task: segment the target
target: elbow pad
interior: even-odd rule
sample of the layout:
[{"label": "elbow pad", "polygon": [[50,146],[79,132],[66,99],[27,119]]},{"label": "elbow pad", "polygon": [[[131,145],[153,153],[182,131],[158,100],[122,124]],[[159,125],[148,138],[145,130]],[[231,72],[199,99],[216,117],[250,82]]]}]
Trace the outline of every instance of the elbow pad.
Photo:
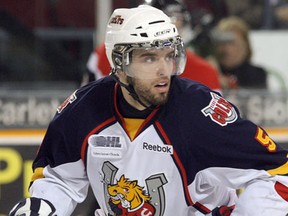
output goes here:
[{"label": "elbow pad", "polygon": [[54,206],[48,201],[43,199],[32,197],[30,198],[24,199],[17,203],[10,212],[9,215],[10,216],[19,216],[23,215],[28,216],[36,215],[45,216],[52,216],[55,212],[56,210]]}]

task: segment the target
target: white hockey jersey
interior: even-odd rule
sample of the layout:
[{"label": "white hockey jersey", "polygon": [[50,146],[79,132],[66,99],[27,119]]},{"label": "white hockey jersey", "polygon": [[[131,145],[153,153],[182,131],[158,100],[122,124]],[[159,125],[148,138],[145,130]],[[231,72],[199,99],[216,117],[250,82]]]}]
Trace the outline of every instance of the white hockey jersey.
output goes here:
[{"label": "white hockey jersey", "polygon": [[[103,214],[135,216],[151,215],[164,216],[196,216],[210,214],[213,209],[220,205],[235,206],[231,216],[285,216],[288,212],[288,174],[287,152],[275,143],[261,127],[241,118],[237,109],[218,94],[198,83],[177,77],[173,77],[168,103],[155,108],[144,120],[123,118],[119,110],[117,95],[120,87],[109,76],[85,86],[76,91],[58,108],[58,112],[50,124],[33,166],[34,174],[30,191],[32,196],[46,199],[53,203],[59,216],[71,215],[77,204],[85,199],[90,184]],[[244,192],[237,198],[235,190],[244,187]],[[137,130],[131,133],[131,128],[138,124]]]}]

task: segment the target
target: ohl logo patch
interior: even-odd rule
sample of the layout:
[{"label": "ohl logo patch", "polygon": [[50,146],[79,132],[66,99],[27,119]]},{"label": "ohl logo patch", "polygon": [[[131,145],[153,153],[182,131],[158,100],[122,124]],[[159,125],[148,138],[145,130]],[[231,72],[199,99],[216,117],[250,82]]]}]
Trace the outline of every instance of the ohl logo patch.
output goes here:
[{"label": "ohl logo patch", "polygon": [[201,110],[204,115],[206,116],[210,116],[211,119],[218,124],[222,126],[226,126],[227,124],[232,123],[238,118],[238,116],[233,106],[226,100],[215,93],[211,92],[210,95],[211,93],[212,98],[208,106],[204,108]]},{"label": "ohl logo patch", "polygon": [[88,140],[89,144],[95,147],[110,147],[121,148],[120,137],[116,136],[107,136],[95,135],[91,135]]}]

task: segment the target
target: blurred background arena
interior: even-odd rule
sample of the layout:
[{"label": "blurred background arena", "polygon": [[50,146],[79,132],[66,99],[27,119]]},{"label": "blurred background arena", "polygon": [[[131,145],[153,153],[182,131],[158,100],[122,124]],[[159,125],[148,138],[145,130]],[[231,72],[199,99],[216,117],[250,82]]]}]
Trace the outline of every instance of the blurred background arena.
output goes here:
[{"label": "blurred background arena", "polygon": [[[77,88],[83,84],[83,77],[87,72],[87,62],[90,55],[97,46],[104,41],[105,30],[108,19],[113,9],[121,7],[135,7],[144,2],[139,0],[0,0],[0,216],[7,215],[13,204],[23,197],[29,196],[27,190],[32,172],[31,165],[49,122],[53,117],[57,107]],[[243,0],[239,3],[233,0],[223,0],[207,1],[182,0],[190,14],[191,18],[190,22],[195,46],[195,52],[204,58],[213,54],[213,50],[207,54],[207,45],[213,49],[214,28],[220,19],[227,16],[238,16],[245,20],[250,26],[249,37],[253,52],[252,62],[256,65],[260,65],[268,71],[268,88],[263,90],[255,89],[223,89],[222,94],[233,103],[238,106],[243,117],[253,121],[265,129],[273,139],[284,147],[288,148],[288,22],[288,1],[274,0]],[[91,215],[88,210],[94,201],[89,194],[87,200],[76,208],[74,215]]]}]

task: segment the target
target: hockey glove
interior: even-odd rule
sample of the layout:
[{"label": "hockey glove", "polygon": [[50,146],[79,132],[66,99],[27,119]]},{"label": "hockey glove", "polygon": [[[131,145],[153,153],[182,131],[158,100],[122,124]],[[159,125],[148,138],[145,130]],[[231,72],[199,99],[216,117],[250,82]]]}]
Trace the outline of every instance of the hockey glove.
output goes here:
[{"label": "hockey glove", "polygon": [[12,210],[10,211],[9,216],[30,216],[34,215],[45,216],[52,216],[55,211],[56,211],[54,206],[48,201],[43,199],[32,197],[30,198],[24,199],[22,200],[14,206]]},{"label": "hockey glove", "polygon": [[234,206],[229,207],[225,206],[221,206],[216,208],[212,211],[212,216],[230,216],[234,208]]}]

